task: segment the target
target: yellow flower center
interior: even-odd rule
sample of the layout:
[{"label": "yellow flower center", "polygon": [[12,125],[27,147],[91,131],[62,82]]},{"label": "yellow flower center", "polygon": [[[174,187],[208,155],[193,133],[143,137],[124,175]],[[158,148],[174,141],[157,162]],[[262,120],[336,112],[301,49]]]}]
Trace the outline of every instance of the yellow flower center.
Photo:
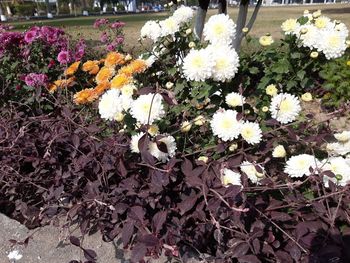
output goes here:
[{"label": "yellow flower center", "polygon": [[192,61],[192,66],[196,68],[201,68],[203,65],[203,59],[199,56],[195,57]]},{"label": "yellow flower center", "polygon": [[224,69],[228,67],[228,62],[226,58],[218,58],[216,61],[216,67],[219,71],[220,70]]},{"label": "yellow flower center", "polygon": [[293,108],[292,102],[288,100],[284,99],[281,103],[279,109],[281,113],[283,113],[290,112]]},{"label": "yellow flower center", "polygon": [[218,35],[222,35],[225,29],[224,25],[220,24],[215,24],[217,25],[214,25],[213,29],[214,33],[218,36]]},{"label": "yellow flower center", "polygon": [[241,135],[242,133],[243,138],[247,139],[251,139],[253,137],[254,133],[254,131],[249,127],[245,127],[247,128],[242,129]]}]

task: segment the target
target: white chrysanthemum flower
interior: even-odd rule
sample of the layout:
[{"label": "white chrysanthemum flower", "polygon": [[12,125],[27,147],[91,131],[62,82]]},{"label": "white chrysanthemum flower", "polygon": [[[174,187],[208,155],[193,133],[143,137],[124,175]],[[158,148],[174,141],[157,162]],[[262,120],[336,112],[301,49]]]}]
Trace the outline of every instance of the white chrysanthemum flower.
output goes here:
[{"label": "white chrysanthemum flower", "polygon": [[315,26],[319,29],[329,28],[331,25],[332,24],[330,18],[329,18],[325,16],[321,16],[317,18],[316,18],[314,22]]},{"label": "white chrysanthemum flower", "polygon": [[348,37],[349,33],[349,31],[347,27],[344,23],[335,23],[334,21],[334,28],[340,35],[346,39]]},{"label": "white chrysanthemum flower", "polygon": [[295,120],[299,114],[301,110],[300,102],[298,98],[295,96],[290,94],[284,93],[280,93],[272,98],[271,104],[269,109],[273,118],[284,124],[291,122]]},{"label": "white chrysanthemum flower", "polygon": [[138,145],[140,139],[144,134],[145,133],[141,132],[137,134],[136,134],[131,137],[130,147],[131,151],[135,153],[139,153],[140,151]]},{"label": "white chrysanthemum flower", "polygon": [[122,103],[122,107],[124,111],[128,111],[133,103],[133,101],[132,97],[128,96],[126,96],[122,95],[121,97],[122,101],[121,99]]},{"label": "white chrysanthemum flower", "polygon": [[118,114],[122,113],[123,109],[122,104],[122,98],[120,95],[120,91],[116,89],[110,89],[102,95],[101,99],[98,106],[99,112],[100,115],[102,119],[110,120],[114,120],[117,116]]},{"label": "white chrysanthemum flower", "polygon": [[249,179],[252,183],[258,183],[261,179],[265,178],[265,173],[263,167],[259,166],[261,165],[256,165],[257,166],[263,171],[261,172],[260,172],[256,169],[255,165],[249,162],[247,161],[245,161],[241,163],[240,168],[242,172],[246,174]]},{"label": "white chrysanthemum flower", "polygon": [[159,142],[163,142],[166,145],[167,149],[167,153],[163,152],[160,150],[155,142],[151,142],[149,145],[149,150],[150,154],[156,158],[160,161],[165,162],[169,160],[169,158],[171,158],[175,156],[176,150],[177,149],[176,146],[175,138],[172,136],[167,136],[158,140]]},{"label": "white chrysanthemum flower", "polygon": [[301,154],[299,155],[293,156],[286,162],[286,166],[284,170],[284,172],[288,174],[291,177],[301,177],[305,175],[308,176],[311,174],[310,169],[311,166],[314,170],[318,165],[318,162],[315,156],[306,154]]},{"label": "white chrysanthemum flower", "polygon": [[327,160],[325,160],[321,163],[323,163],[322,170],[325,171],[330,171],[337,177],[332,177],[332,178],[325,175],[324,176],[324,182],[326,187],[329,187],[329,181],[333,181],[336,184],[343,186],[350,182],[350,166],[346,159],[341,157],[332,157]]},{"label": "white chrysanthemum flower", "polygon": [[282,29],[285,33],[286,34],[293,34],[298,27],[300,27],[299,21],[298,23],[296,19],[287,19],[286,21],[282,23],[281,27]]},{"label": "white chrysanthemum flower", "polygon": [[245,122],[241,125],[241,130],[240,132],[242,137],[247,143],[252,144],[256,144],[260,142],[262,137],[262,132],[259,126],[259,124],[252,122],[247,122],[249,121]]},{"label": "white chrysanthemum flower", "polygon": [[233,110],[219,110],[214,114],[212,119],[210,123],[213,133],[213,134],[217,136],[224,141],[227,141],[235,139],[239,136],[241,128],[241,122],[237,120],[237,112]]},{"label": "white chrysanthemum flower", "polygon": [[307,47],[311,49],[316,48],[319,41],[319,37],[320,31],[312,24],[307,24],[297,28],[298,31],[296,33],[297,37],[300,37],[301,42],[302,46]]},{"label": "white chrysanthemum flower", "polygon": [[172,16],[179,24],[188,22],[193,18],[194,14],[194,12],[191,7],[186,6],[182,5],[176,10],[174,12]]},{"label": "white chrysanthemum flower", "polygon": [[326,147],[328,152],[332,155],[345,155],[349,153],[350,153],[350,140],[344,143],[340,142],[332,143],[328,143]]},{"label": "white chrysanthemum flower", "polygon": [[154,41],[154,42],[158,40],[158,39],[161,35],[162,30],[158,22],[150,20],[152,21],[147,21],[143,27],[141,29],[141,37],[144,38],[148,38]]},{"label": "white chrysanthemum flower", "polygon": [[286,151],[283,145],[279,145],[275,147],[272,153],[272,156],[275,158],[284,158],[286,155]]},{"label": "white chrysanthemum flower", "polygon": [[159,94],[151,94],[153,93],[145,95],[141,95],[132,103],[130,111],[131,114],[139,123],[144,124],[152,124],[155,120],[159,120],[163,117],[165,113],[164,108],[162,103],[163,99],[161,95]]},{"label": "white chrysanthemum flower", "polygon": [[214,15],[210,17],[206,24],[205,23],[203,31],[204,39],[206,40],[213,44],[222,44],[227,45],[231,44],[231,43],[234,38],[236,31],[236,26],[232,19],[230,19],[228,15],[222,14],[217,14],[219,15]]},{"label": "white chrysanthemum flower", "polygon": [[180,26],[178,22],[175,18],[171,17],[168,18],[159,22],[160,28],[161,26],[161,36],[173,35],[178,31]]},{"label": "white chrysanthemum flower", "polygon": [[318,51],[322,51],[327,59],[332,59],[337,58],[342,56],[347,48],[346,42],[346,38],[339,33],[338,31],[332,30],[324,30],[319,33],[319,38],[317,47]]},{"label": "white chrysanthemum flower", "polygon": [[241,179],[241,175],[238,173],[231,170],[227,168],[225,168],[221,170],[221,179],[222,183],[224,186],[228,186],[229,184],[233,185],[237,185],[242,186]]},{"label": "white chrysanthemum flower", "polygon": [[14,250],[10,252],[7,256],[8,258],[11,262],[14,261],[20,260],[23,256],[24,255],[20,254],[18,250]]},{"label": "white chrysanthemum flower", "polygon": [[350,140],[350,131],[342,131],[344,132],[334,134],[334,137],[340,142],[344,143]]},{"label": "white chrysanthemum flower", "polygon": [[192,49],[187,55],[184,59],[183,64],[183,71],[185,76],[187,80],[202,81],[203,81],[211,77],[212,73],[212,70],[215,64],[215,63],[211,55],[211,52],[209,52],[205,49],[197,50]]},{"label": "white chrysanthemum flower", "polygon": [[243,105],[245,102],[246,98],[240,94],[236,92],[233,92],[226,95],[225,100],[226,104],[232,107],[243,106]]},{"label": "white chrysanthemum flower", "polygon": [[239,58],[237,53],[232,47],[224,45],[209,45],[206,49],[210,52],[215,64],[212,71],[212,76],[215,81],[222,81],[220,82],[230,81],[235,75],[238,71],[239,63]]},{"label": "white chrysanthemum flower", "polygon": [[127,97],[131,97],[137,89],[135,85],[133,84],[128,84],[124,85],[121,89],[121,92],[123,96]]}]

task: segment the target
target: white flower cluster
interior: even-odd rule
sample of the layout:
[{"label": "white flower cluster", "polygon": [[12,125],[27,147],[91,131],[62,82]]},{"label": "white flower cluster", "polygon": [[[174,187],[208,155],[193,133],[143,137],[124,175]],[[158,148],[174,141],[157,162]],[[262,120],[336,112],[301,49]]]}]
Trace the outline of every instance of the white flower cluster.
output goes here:
[{"label": "white flower cluster", "polygon": [[211,43],[205,48],[198,50],[192,49],[183,60],[183,72],[187,80],[192,81],[204,81],[211,78],[216,81],[224,82],[229,81],[234,77],[238,70],[239,64],[239,58],[237,52],[232,48],[231,43],[235,33],[235,24],[227,15],[221,14],[212,16],[204,26],[204,38]]},{"label": "white flower cluster", "polygon": [[144,26],[141,29],[141,38],[148,38],[155,42],[161,37],[172,35],[179,31],[180,27],[185,23],[189,22],[193,18],[194,14],[192,8],[185,6],[180,6],[173,14],[173,15],[166,19],[161,21],[153,21],[153,20],[146,22]]},{"label": "white flower cluster", "polygon": [[163,99],[161,95],[159,94],[155,94],[149,93],[151,94],[144,95],[140,95],[131,105],[130,112],[132,116],[133,117],[141,124],[151,124],[155,121],[161,119],[165,114],[163,103]]},{"label": "white flower cluster", "polygon": [[225,168],[220,171],[221,173],[221,181],[224,186],[228,186],[229,184],[233,185],[237,185],[242,187],[241,176],[240,174],[231,170],[227,168]]},{"label": "white flower cluster", "polygon": [[334,134],[335,139],[336,137],[337,142],[327,144],[327,150],[329,153],[330,154],[334,156],[339,156],[343,155],[350,154],[350,131],[342,131],[344,132]]},{"label": "white flower cluster", "polygon": [[349,32],[345,24],[340,22],[321,15],[321,11],[317,11],[312,14],[307,12],[304,16],[309,20],[306,23],[301,25],[296,19],[288,19],[283,23],[281,27],[285,34],[290,35],[295,35],[297,40],[300,41],[300,45],[323,53],[327,59],[332,59],[340,57],[343,55],[347,47],[346,40],[348,36]]},{"label": "white flower cluster", "polygon": [[124,90],[124,92],[117,89],[111,89],[104,93],[102,96],[98,106],[99,112],[102,119],[109,120],[111,121],[120,119],[123,114],[123,111],[128,111],[132,102],[132,93],[134,86],[128,85]]},{"label": "white flower cluster", "polygon": [[210,123],[213,134],[217,136],[224,141],[230,141],[236,139],[241,135],[246,142],[250,144],[256,144],[260,142],[262,138],[262,132],[259,126],[259,124],[252,122],[237,120],[237,111],[233,110],[228,110],[220,109],[214,114]]},{"label": "white flower cluster", "polygon": [[287,162],[284,171],[286,173],[291,177],[299,178],[304,176],[308,176],[312,174],[319,174],[323,172],[328,171],[332,172],[336,177],[331,177],[324,174],[323,176],[323,180],[326,187],[329,187],[329,180],[338,185],[343,186],[350,182],[350,158],[338,157],[331,157],[322,161],[318,160],[315,156],[307,154],[299,154],[301,155],[292,156]]},{"label": "white flower cluster", "polygon": [[[257,164],[253,164],[253,163],[247,161],[243,161],[240,166],[241,171],[245,174],[246,174],[249,180],[253,183],[259,183],[260,180],[265,178],[266,177],[264,168],[261,166]],[[259,169],[259,172],[258,170],[256,167],[260,168]]]}]

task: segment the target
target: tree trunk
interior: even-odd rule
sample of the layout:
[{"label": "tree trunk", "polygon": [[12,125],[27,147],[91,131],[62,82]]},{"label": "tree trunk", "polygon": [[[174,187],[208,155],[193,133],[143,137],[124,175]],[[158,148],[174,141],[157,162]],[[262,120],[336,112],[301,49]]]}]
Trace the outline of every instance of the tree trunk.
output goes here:
[{"label": "tree trunk", "polygon": [[52,18],[51,10],[49,0],[45,0],[47,14],[47,18]]},{"label": "tree trunk", "polygon": [[60,9],[59,0],[56,0],[56,15],[59,15],[60,11]]},{"label": "tree trunk", "polygon": [[224,13],[222,14],[227,14],[227,1],[225,0],[219,0],[218,5],[218,13],[220,14]]},{"label": "tree trunk", "polygon": [[1,3],[0,6],[0,21],[2,21],[2,22],[7,20],[6,16],[4,14],[3,9]]},{"label": "tree trunk", "polygon": [[10,16],[12,16],[12,13],[9,5],[7,3],[5,7],[6,7],[7,14]]},{"label": "tree trunk", "polygon": [[196,19],[195,24],[195,33],[200,40],[202,37],[203,30],[205,21],[206,15],[208,8],[209,4],[209,0],[199,0],[199,5],[197,11]]}]

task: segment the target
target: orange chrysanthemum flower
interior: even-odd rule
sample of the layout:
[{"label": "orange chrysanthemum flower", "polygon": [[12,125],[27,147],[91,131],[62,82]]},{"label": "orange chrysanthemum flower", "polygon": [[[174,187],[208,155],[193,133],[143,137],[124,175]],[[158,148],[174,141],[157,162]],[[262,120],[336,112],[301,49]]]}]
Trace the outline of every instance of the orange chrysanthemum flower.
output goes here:
[{"label": "orange chrysanthemum flower", "polygon": [[124,55],[121,54],[117,52],[110,52],[106,57],[105,61],[104,62],[105,66],[109,67],[113,67],[117,65],[120,65],[125,63],[124,59]]},{"label": "orange chrysanthemum flower", "polygon": [[111,82],[111,88],[115,88],[120,89],[125,85],[131,82],[132,80],[132,78],[124,74],[119,74],[113,78]]},{"label": "orange chrysanthemum flower", "polygon": [[104,82],[99,84],[94,88],[95,93],[99,96],[106,90],[110,88],[110,83],[108,82]]},{"label": "orange chrysanthemum flower", "polygon": [[91,71],[95,66],[99,64],[99,61],[95,60],[94,61],[90,60],[86,61],[82,66],[82,70],[86,72]]},{"label": "orange chrysanthemum flower", "polygon": [[78,62],[75,62],[66,69],[64,73],[65,76],[72,75],[78,70],[80,63],[80,61],[76,61]]},{"label": "orange chrysanthemum flower", "polygon": [[54,83],[50,84],[48,88],[50,93],[56,92],[55,91],[59,88],[68,88],[74,86],[76,84],[75,79],[75,77],[71,77],[67,79],[62,79],[54,81]]},{"label": "orange chrysanthemum flower", "polygon": [[114,74],[114,70],[108,67],[102,67],[96,76],[96,83],[98,84],[103,82],[107,82],[113,75]]},{"label": "orange chrysanthemum flower", "polygon": [[89,88],[87,89],[85,89],[78,92],[74,95],[74,103],[79,104],[77,105],[83,104],[90,103],[97,99],[98,97],[98,96],[94,90],[95,89]]},{"label": "orange chrysanthemum flower", "polygon": [[129,65],[133,70],[133,74],[137,73],[141,73],[142,72],[147,68],[147,65],[145,61],[141,59],[139,59],[132,61]]}]

